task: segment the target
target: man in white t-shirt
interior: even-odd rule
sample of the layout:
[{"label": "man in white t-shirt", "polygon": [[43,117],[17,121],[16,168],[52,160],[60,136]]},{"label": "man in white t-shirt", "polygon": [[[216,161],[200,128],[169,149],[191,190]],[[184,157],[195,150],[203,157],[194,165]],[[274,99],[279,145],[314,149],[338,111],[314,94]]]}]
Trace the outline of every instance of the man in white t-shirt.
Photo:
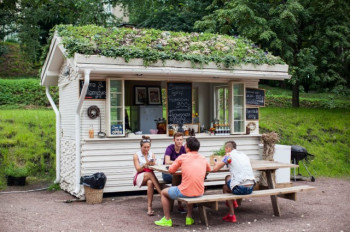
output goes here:
[{"label": "man in white t-shirt", "polygon": [[[251,194],[253,190],[255,183],[255,179],[251,165],[249,157],[245,154],[236,150],[236,143],[233,141],[229,141],[225,143],[225,150],[226,154],[222,160],[216,163],[212,171],[218,171],[226,165],[228,166],[230,173],[231,174],[225,177],[225,184],[223,187],[223,193],[232,193],[238,195],[244,195]],[[229,213],[223,217],[223,220],[229,222],[236,222],[236,217],[234,214],[234,207],[239,207],[232,202],[234,201],[227,201],[229,209]]]}]

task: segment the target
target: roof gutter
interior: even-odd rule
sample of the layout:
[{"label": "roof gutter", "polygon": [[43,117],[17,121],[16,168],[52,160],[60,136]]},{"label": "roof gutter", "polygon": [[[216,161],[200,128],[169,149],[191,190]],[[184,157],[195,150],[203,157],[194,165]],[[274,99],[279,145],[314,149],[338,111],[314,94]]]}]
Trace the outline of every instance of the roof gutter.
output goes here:
[{"label": "roof gutter", "polygon": [[76,153],[75,174],[75,188],[74,192],[75,194],[79,194],[80,190],[80,186],[81,166],[81,139],[80,126],[81,128],[80,121],[80,114],[83,103],[87,92],[90,80],[90,74],[91,70],[89,69],[85,69],[84,72],[84,83],[80,97],[77,105],[75,119],[75,133],[76,141]]},{"label": "roof gutter", "polygon": [[60,179],[60,152],[61,154],[60,147],[60,139],[61,141],[60,134],[60,114],[58,109],[50,94],[49,90],[49,86],[46,86],[46,95],[55,113],[56,117],[56,181],[55,179],[54,183],[59,183]]},{"label": "roof gutter", "polygon": [[202,69],[179,68],[167,67],[147,67],[118,65],[85,64],[79,63],[76,66],[82,69],[93,69],[93,72],[99,74],[139,75],[143,74],[152,76],[159,79],[164,79],[164,77],[182,77],[188,80],[189,77],[193,78],[197,77],[209,79],[222,79],[229,80],[237,78],[252,79],[264,79],[279,80],[290,79],[291,76],[287,72],[281,71],[274,71],[252,70],[224,70]]}]

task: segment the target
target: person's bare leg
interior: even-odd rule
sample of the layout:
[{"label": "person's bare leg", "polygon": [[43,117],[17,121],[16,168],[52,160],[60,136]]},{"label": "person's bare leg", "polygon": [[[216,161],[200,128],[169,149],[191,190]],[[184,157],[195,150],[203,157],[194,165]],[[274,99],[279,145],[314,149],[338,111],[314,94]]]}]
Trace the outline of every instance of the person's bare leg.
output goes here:
[{"label": "person's bare leg", "polygon": [[161,191],[160,185],[157,178],[156,177],[153,172],[145,172],[144,175],[144,182],[150,180],[151,180],[154,186],[158,192],[160,195],[162,191],[162,189]]},{"label": "person's bare leg", "polygon": [[[232,193],[231,189],[226,185],[227,181],[230,180],[231,176],[229,175],[225,177],[225,184],[223,186],[223,193]],[[230,215],[234,215],[234,213],[233,200],[227,200],[228,205],[229,209],[229,211]]]},{"label": "person's bare leg", "polygon": [[148,213],[152,213],[153,212],[152,208],[152,204],[154,191],[154,186],[151,180],[148,180],[147,183],[147,187],[148,187],[147,191],[148,203]]},{"label": "person's bare leg", "polygon": [[192,218],[193,204],[187,204],[187,217],[188,217]]},{"label": "person's bare leg", "polygon": [[163,212],[166,219],[169,220],[170,218],[170,198],[168,192],[169,188],[165,188],[167,189],[163,189],[161,195],[161,201],[163,208]]}]

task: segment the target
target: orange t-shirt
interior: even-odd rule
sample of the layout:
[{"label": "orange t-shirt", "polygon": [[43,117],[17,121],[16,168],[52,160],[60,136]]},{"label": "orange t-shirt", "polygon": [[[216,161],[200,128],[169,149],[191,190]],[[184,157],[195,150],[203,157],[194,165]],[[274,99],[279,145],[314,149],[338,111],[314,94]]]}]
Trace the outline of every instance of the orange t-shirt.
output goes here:
[{"label": "orange t-shirt", "polygon": [[178,187],[181,193],[187,197],[191,197],[203,195],[204,191],[204,181],[206,173],[211,170],[211,168],[205,157],[201,155],[197,152],[188,152],[190,153],[183,154],[177,158],[169,168],[169,173],[175,173],[181,166],[182,174],[182,182]]}]

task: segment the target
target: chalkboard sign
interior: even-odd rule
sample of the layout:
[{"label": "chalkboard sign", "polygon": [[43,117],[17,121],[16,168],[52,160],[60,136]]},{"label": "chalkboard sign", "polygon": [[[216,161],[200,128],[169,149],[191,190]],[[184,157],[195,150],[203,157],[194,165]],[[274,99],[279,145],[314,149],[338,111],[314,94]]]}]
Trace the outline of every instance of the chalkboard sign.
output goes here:
[{"label": "chalkboard sign", "polygon": [[259,118],[259,108],[246,108],[246,120],[258,120]]},{"label": "chalkboard sign", "polygon": [[[106,99],[106,81],[90,81],[89,84],[88,89],[86,94],[85,99]],[[84,82],[82,79],[80,82],[80,93],[81,93],[83,86]]]},{"label": "chalkboard sign", "polygon": [[168,124],[177,124],[192,123],[192,83],[168,83],[167,90],[168,112]]},{"label": "chalkboard sign", "polygon": [[264,106],[265,104],[265,90],[263,89],[252,89],[246,88],[246,103],[247,105],[251,105]]}]

